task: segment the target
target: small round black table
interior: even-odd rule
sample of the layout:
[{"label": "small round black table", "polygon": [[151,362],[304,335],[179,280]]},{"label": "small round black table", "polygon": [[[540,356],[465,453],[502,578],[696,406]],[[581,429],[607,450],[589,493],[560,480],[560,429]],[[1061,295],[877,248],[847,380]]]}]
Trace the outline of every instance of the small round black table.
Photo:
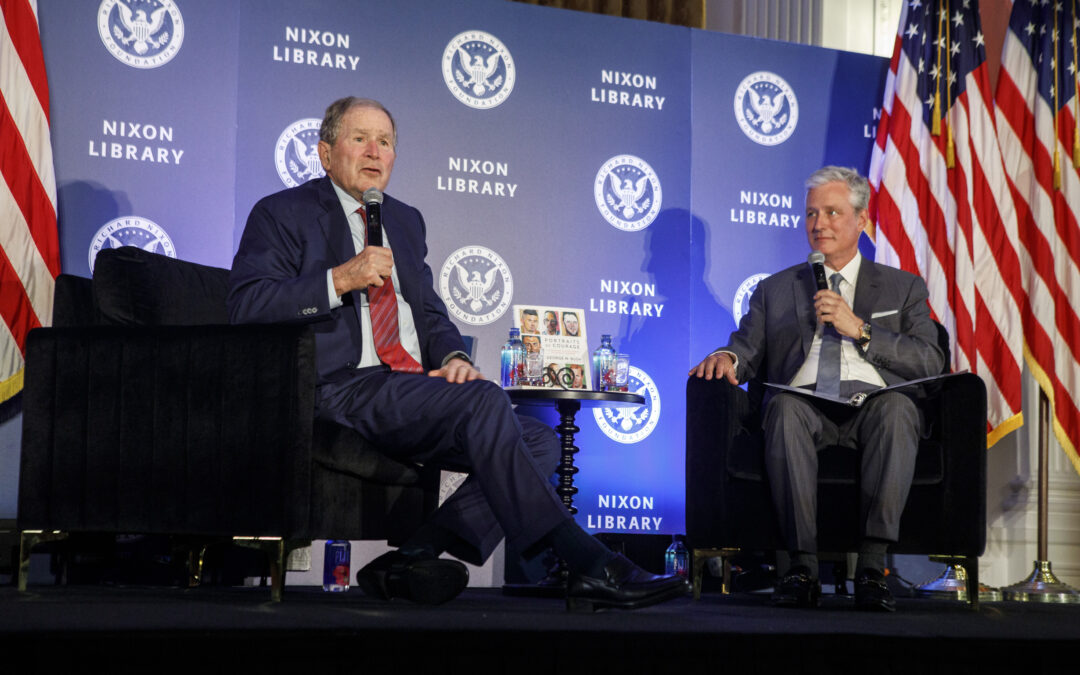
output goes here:
[{"label": "small round black table", "polygon": [[554,405],[560,415],[560,423],[555,428],[561,438],[562,452],[561,463],[557,470],[559,477],[559,484],[556,491],[571,514],[577,514],[577,508],[573,506],[573,496],[579,491],[573,486],[574,476],[579,470],[574,466],[574,455],[580,450],[574,444],[574,435],[581,430],[575,424],[576,413],[583,407],[630,407],[644,404],[645,399],[643,395],[624,392],[605,392],[585,390],[547,388],[543,389],[521,389],[509,388],[506,392],[514,404],[527,405]]},{"label": "small round black table", "polygon": [[[559,483],[555,490],[572,516],[579,510],[573,506],[573,496],[579,491],[574,485],[574,475],[579,471],[574,465],[574,455],[580,450],[574,444],[574,435],[581,430],[575,423],[576,413],[583,407],[628,407],[645,404],[644,395],[622,392],[602,392],[590,390],[545,388],[527,389],[507,388],[506,392],[515,405],[553,405],[560,414],[560,422],[555,428],[561,439],[561,461],[557,471]],[[565,562],[559,559],[555,568],[547,577],[536,584],[507,584],[502,587],[505,594],[550,597],[560,597],[565,594],[568,572]]]}]

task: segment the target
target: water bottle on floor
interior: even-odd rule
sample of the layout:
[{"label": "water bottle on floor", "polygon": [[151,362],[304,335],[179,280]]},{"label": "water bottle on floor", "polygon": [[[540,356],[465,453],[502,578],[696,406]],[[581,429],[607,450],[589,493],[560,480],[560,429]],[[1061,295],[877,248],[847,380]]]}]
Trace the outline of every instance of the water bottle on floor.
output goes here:
[{"label": "water bottle on floor", "polygon": [[329,592],[344,592],[349,590],[351,573],[350,558],[351,545],[348,540],[326,540],[324,559],[323,590]]},{"label": "water bottle on floor", "polygon": [[667,549],[665,555],[665,574],[670,575],[678,575],[685,579],[689,577],[689,552],[683,540],[683,535],[672,535],[672,543]]}]

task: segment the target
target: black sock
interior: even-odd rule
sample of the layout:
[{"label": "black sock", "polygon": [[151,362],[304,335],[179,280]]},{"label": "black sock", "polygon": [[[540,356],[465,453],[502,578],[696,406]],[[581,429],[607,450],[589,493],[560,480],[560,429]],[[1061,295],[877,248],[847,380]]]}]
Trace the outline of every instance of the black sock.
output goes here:
[{"label": "black sock", "polygon": [[592,577],[600,577],[603,573],[603,567],[615,554],[597,539],[580,528],[573,519],[567,519],[546,536],[546,541],[572,572]]},{"label": "black sock", "polygon": [[819,565],[816,553],[812,553],[801,551],[794,551],[790,553],[790,568],[799,565],[806,566],[810,571],[811,579],[817,579],[819,574]]},{"label": "black sock", "polygon": [[856,571],[858,572],[864,569],[872,569],[882,573],[885,567],[885,558],[888,546],[890,542],[886,540],[868,537],[861,542],[856,565]]}]

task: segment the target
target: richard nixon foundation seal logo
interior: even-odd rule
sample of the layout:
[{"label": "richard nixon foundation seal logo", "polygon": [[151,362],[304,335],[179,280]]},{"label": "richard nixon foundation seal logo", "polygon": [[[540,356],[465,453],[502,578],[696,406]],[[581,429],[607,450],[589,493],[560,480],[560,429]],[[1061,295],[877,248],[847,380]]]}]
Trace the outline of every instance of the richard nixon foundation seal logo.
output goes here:
[{"label": "richard nixon foundation seal logo", "polygon": [[508,266],[498,254],[482,246],[468,246],[458,249],[449,256],[442,267],[439,280],[441,296],[451,313],[464,323],[476,325],[489,324],[502,316],[511,304],[513,293],[513,280]]},{"label": "richard nixon foundation seal logo", "polygon": [[619,407],[598,407],[593,410],[595,420],[602,432],[610,438],[620,443],[629,444],[639,442],[652,433],[658,422],[661,408],[659,392],[651,377],[635,366],[629,368],[629,392],[645,396],[645,404],[641,406]]},{"label": "richard nixon foundation seal logo", "polygon": [[312,179],[323,177],[325,173],[318,155],[318,144],[321,119],[315,118],[307,118],[295,121],[280,134],[275,145],[275,164],[278,174],[285,186],[293,187]]},{"label": "richard nixon foundation seal logo", "polygon": [[146,251],[165,255],[176,259],[176,253],[172,240],[162,228],[148,219],[136,216],[127,216],[114,219],[108,222],[99,229],[92,239],[89,251],[89,269],[93,272],[96,256],[102,250],[130,246],[140,248]]},{"label": "richard nixon foundation seal logo", "polygon": [[798,120],[798,103],[793,90],[784,79],[773,73],[765,71],[758,71],[745,77],[737,88],[734,99],[734,110],[736,119],[743,132],[756,143],[767,146],[778,145],[788,139],[795,130]]},{"label": "richard nixon foundation seal logo", "polygon": [[628,231],[637,231],[645,228],[655,219],[660,210],[662,199],[661,185],[656,174],[647,162],[632,155],[618,155],[606,161],[596,175],[594,183],[594,196],[599,211],[610,224],[617,228]]},{"label": "richard nixon foundation seal logo", "polygon": [[483,31],[465,31],[455,36],[446,46],[442,59],[442,71],[445,83],[451,92],[460,102],[477,109],[486,109],[498,106],[508,98],[514,86],[516,75],[514,61],[506,47],[495,37]]},{"label": "richard nixon foundation seal logo", "polygon": [[733,317],[737,328],[741,322],[741,318],[747,314],[749,310],[749,304],[750,298],[760,282],[769,276],[769,273],[759,273],[749,277],[742,282],[739,286],[734,297],[732,308]]},{"label": "richard nixon foundation seal logo", "polygon": [[159,67],[172,60],[182,46],[184,35],[184,23],[180,12],[173,0],[102,0],[97,11],[97,21],[100,38],[108,51],[118,60],[132,67],[146,69]]}]

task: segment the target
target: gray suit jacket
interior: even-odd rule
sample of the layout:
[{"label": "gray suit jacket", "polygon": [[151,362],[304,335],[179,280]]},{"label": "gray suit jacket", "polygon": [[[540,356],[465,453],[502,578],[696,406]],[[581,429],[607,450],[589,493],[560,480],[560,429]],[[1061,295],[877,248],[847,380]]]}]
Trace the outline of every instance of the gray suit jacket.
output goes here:
[{"label": "gray suit jacket", "polygon": [[[858,276],[853,309],[856,315],[872,323],[872,338],[864,356],[877,370],[888,385],[939,374],[944,366],[944,357],[937,343],[937,329],[930,316],[927,289],[923,280],[913,274],[875,263],[864,258]],[[738,355],[738,378],[741,383],[754,377],[770,382],[786,384],[792,379],[806,358],[816,330],[816,319],[812,299],[817,289],[809,265],[803,263],[783,270],[761,281],[751,298],[749,310],[723,350]]]}]

